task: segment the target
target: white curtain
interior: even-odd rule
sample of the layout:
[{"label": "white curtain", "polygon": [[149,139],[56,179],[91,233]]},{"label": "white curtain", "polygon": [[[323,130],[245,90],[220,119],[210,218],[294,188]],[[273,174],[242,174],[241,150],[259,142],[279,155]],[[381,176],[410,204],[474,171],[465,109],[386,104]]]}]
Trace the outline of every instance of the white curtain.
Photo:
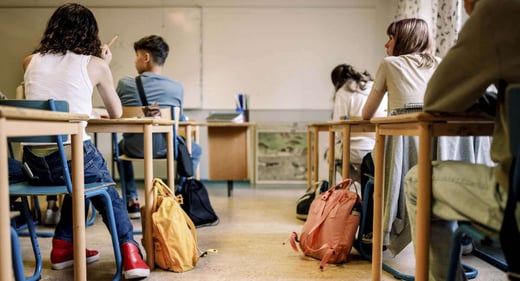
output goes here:
[{"label": "white curtain", "polygon": [[432,36],[434,40],[435,54],[440,57],[444,56],[449,48],[455,43],[462,24],[462,0],[398,0],[394,19],[398,19],[410,17],[420,17],[427,21],[430,25]]}]

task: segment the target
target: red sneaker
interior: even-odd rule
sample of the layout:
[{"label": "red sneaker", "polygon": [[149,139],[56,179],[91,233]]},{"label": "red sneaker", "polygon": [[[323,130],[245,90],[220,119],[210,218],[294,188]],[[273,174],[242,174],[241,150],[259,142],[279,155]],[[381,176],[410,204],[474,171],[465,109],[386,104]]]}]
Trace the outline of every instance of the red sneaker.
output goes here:
[{"label": "red sneaker", "polygon": [[143,261],[138,249],[136,245],[130,242],[126,242],[121,246],[121,250],[123,261],[123,273],[126,280],[140,278],[144,278],[149,276],[150,270],[146,263]]},{"label": "red sneaker", "polygon": [[[56,270],[61,270],[72,266],[74,261],[73,252],[73,243],[62,240],[56,239],[53,238],[52,243],[53,246],[51,252],[51,260],[52,268]],[[98,251],[94,250],[90,250],[86,249],[86,259],[87,263],[91,263],[99,260],[100,255]]]}]

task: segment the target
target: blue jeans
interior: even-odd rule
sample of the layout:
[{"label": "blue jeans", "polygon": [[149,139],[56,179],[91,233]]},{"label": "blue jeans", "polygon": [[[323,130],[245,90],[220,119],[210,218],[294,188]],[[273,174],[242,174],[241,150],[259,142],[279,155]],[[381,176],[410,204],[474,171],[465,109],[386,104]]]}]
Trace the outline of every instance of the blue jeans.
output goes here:
[{"label": "blue jeans", "polygon": [[[507,198],[507,192],[498,185],[493,168],[488,166],[456,161],[433,161],[432,166],[432,209],[429,263],[430,267],[429,280],[435,281],[446,280],[450,257],[452,235],[457,225],[457,221],[473,221],[489,227],[496,230],[500,229]],[[406,204],[410,221],[413,239],[415,237],[418,179],[418,169],[416,165],[406,174],[405,183]],[[466,280],[459,259],[457,280]]]},{"label": "blue jeans", "polygon": [[9,157],[8,159],[9,183],[11,184],[16,183],[23,182],[27,180],[27,177],[23,171],[21,162]]},{"label": "blue jeans", "polygon": [[[61,161],[57,152],[52,153],[45,156],[38,156],[32,153],[29,148],[25,148],[23,157],[31,169],[33,173],[38,179],[42,180],[42,184],[51,184],[60,185],[64,184],[62,173]],[[103,182],[113,182],[105,160],[103,156],[90,140],[83,142],[84,156],[84,183]],[[111,198],[115,218],[119,244],[121,245],[127,242],[131,242],[138,245],[133,238],[133,226],[128,216],[125,205],[114,187],[109,187],[108,192]],[[70,242],[72,242],[73,236],[72,219],[72,199],[70,195],[66,195],[61,208],[61,218],[55,230],[54,238]],[[107,208],[106,199],[102,196],[90,197],[91,202],[100,213],[104,222],[108,227]],[[72,164],[68,160],[69,170]]]},{"label": "blue jeans", "polygon": [[[138,198],[138,194],[135,182],[134,172],[133,165],[131,161],[122,161],[122,167],[124,171],[124,180],[126,188],[126,194],[128,200],[132,199],[136,200]],[[202,152],[201,146],[194,142],[192,142],[192,146],[191,159],[194,172],[198,166]],[[124,149],[123,142],[119,142],[119,147],[120,153],[124,154],[128,153]],[[181,177],[179,181],[179,185],[186,179]]]}]

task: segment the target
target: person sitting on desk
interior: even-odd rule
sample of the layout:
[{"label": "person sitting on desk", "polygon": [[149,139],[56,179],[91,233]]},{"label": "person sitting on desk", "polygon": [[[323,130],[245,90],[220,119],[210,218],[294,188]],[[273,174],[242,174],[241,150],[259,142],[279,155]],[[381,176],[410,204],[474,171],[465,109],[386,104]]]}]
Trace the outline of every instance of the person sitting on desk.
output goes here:
[{"label": "person sitting on desk", "polygon": [[[98,36],[99,31],[96,19],[89,9],[79,4],[69,3],[58,7],[49,20],[38,47],[34,53],[26,57],[23,64],[26,100],[44,100],[51,99],[68,101],[70,113],[91,115],[93,88],[96,87],[111,118],[119,118],[122,113],[121,103],[116,93],[109,65],[112,55],[107,45],[102,44]],[[133,236],[133,227],[117,190],[111,186],[107,190],[111,198],[119,243],[123,260],[123,271],[125,279],[146,278],[150,273],[149,268],[142,258],[138,245]],[[60,220],[56,227],[52,243],[51,262],[53,269],[63,269],[73,265],[73,236],[72,199],[70,195],[66,195],[62,204]],[[61,165],[53,165],[61,161],[57,149],[43,149],[36,146],[24,146],[23,159],[42,184],[63,185],[63,181]],[[84,183],[103,182],[114,182],[105,160],[84,129],[83,133]],[[102,195],[89,198],[103,218],[103,222],[107,225],[107,203]],[[99,259],[99,252],[94,250],[86,250],[87,262],[93,262]],[[86,128],[88,122],[83,122]]]},{"label": "person sitting on desk", "polygon": [[[451,248],[451,240],[458,221],[472,221],[495,230],[500,230],[508,196],[510,175],[513,156],[509,148],[509,126],[506,101],[504,94],[507,84],[520,84],[520,40],[517,29],[520,22],[520,2],[515,0],[465,0],[465,10],[470,16],[462,28],[457,42],[448,52],[428,83],[424,99],[424,110],[429,112],[460,113],[465,112],[473,106],[475,101],[481,98],[490,84],[495,84],[498,90],[495,123],[491,149],[491,157],[497,164],[493,166],[451,161],[436,161],[432,163],[432,178],[431,219],[429,263],[429,281],[447,280]],[[416,165],[406,174],[405,187],[406,200],[412,230],[415,230],[416,221],[418,178],[418,170]],[[459,258],[456,280],[467,280]],[[516,274],[509,273],[510,280],[520,280],[520,269],[510,268],[516,270]],[[412,235],[415,244],[416,236]]]},{"label": "person sitting on desk", "polygon": [[[162,74],[163,67],[169,52],[169,47],[162,37],[155,35],[151,35],[142,38],[134,43],[135,56],[135,67],[141,78],[144,91],[147,100],[150,104],[156,102],[161,107],[170,107],[175,106],[180,107],[181,115],[181,120],[183,120],[183,104],[184,92],[182,84],[167,77]],[[140,218],[140,212],[137,189],[135,183],[132,161],[122,161],[125,176],[124,180],[126,184],[126,193],[128,200],[127,205],[128,213],[131,218]],[[135,77],[125,77],[119,80],[116,92],[124,106],[138,106],[142,104],[136,82]],[[124,133],[123,138],[119,144],[119,148],[122,154],[141,158],[144,156],[143,147],[143,135],[134,133]],[[164,135],[153,134],[153,158],[164,158],[166,155],[166,139]],[[197,167],[202,152],[200,146],[192,141],[191,159],[194,171]],[[181,178],[178,184],[182,186],[183,179]],[[179,136],[178,141],[183,141]]]},{"label": "person sitting on desk", "polygon": [[[340,64],[333,69],[331,73],[331,79],[335,89],[335,93],[333,98],[334,104],[332,116],[332,120],[342,120],[361,117],[362,110],[373,84],[373,77],[366,71],[362,73],[357,71],[351,65],[345,64]],[[360,167],[362,158],[372,150],[375,144],[374,133],[352,133],[350,140],[350,158],[349,177],[360,183]],[[338,137],[335,143],[336,159],[341,159],[342,153],[342,149],[341,138]],[[386,103],[382,103],[375,116],[386,116]]]}]

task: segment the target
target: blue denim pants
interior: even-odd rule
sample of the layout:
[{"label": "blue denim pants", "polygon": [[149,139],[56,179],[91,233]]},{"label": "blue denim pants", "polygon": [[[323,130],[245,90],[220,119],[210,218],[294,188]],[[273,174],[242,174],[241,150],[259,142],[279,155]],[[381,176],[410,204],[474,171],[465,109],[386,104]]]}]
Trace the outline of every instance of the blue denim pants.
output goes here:
[{"label": "blue denim pants", "polygon": [[[31,169],[34,175],[38,177],[42,184],[51,184],[60,185],[64,184],[62,168],[58,152],[51,153],[45,156],[38,156],[32,153],[29,148],[24,148],[23,161],[27,163]],[[84,155],[84,183],[103,182],[113,182],[104,157],[89,139],[83,143]],[[122,201],[117,191],[114,187],[109,187],[108,192],[111,198],[116,224],[118,235],[119,244],[121,245],[127,242],[131,242],[138,245],[133,238],[133,226],[128,216],[125,205]],[[61,218],[55,230],[54,238],[71,242],[73,238],[72,217],[72,198],[68,194],[64,199],[61,209]],[[105,225],[108,225],[107,213],[106,208],[107,205],[104,196],[97,196],[89,198],[102,217]],[[68,160],[69,170],[72,164]]]},{"label": "blue denim pants", "polygon": [[27,176],[23,173],[22,166],[21,162],[9,157],[8,160],[9,182],[10,184],[22,182],[27,180]]}]

